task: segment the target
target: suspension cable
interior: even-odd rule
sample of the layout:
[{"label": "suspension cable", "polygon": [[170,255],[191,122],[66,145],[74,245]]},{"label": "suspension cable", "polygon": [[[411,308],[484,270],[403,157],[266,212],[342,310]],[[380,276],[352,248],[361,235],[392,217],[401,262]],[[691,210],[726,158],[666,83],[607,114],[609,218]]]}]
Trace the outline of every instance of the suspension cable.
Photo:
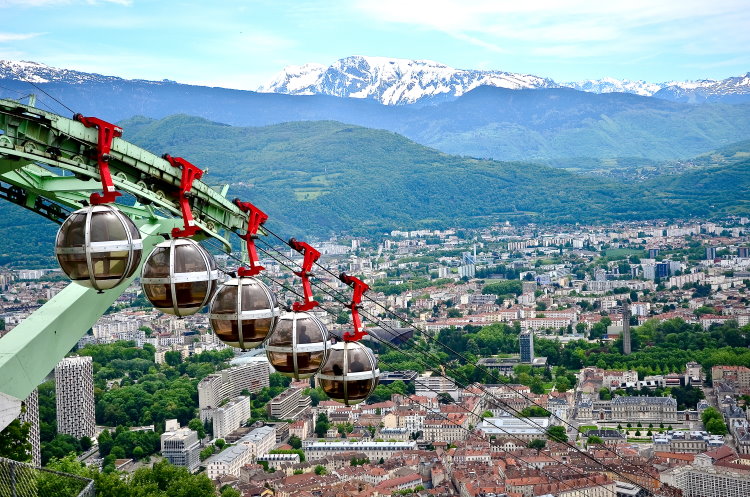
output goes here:
[{"label": "suspension cable", "polygon": [[[576,467],[574,469],[581,478],[589,479],[596,485],[616,495],[617,493],[595,480],[595,476],[589,474],[584,470]],[[429,407],[423,406],[430,412],[441,415],[442,418],[450,422],[459,428],[464,430],[471,435],[475,433],[452,420],[441,412],[435,411]],[[496,424],[492,421],[485,421],[510,437],[519,441],[522,445],[526,445],[525,441],[518,436],[511,433]],[[371,335],[373,339],[390,348],[408,357],[408,353],[387,341]],[[300,293],[293,289],[267,275],[263,275],[269,280],[295,295],[299,297],[303,297]],[[607,471],[612,471],[622,478],[632,482],[629,478],[622,475],[608,467],[595,459],[593,460],[599,464]],[[566,480],[560,478],[555,475],[539,469],[540,472],[562,483]],[[472,416],[476,416],[473,412],[458,402],[456,406],[465,411]],[[533,464],[514,454],[513,457],[523,462],[530,468],[534,468]],[[321,309],[333,316],[337,316],[337,312],[320,305]],[[437,394],[441,393],[430,386],[426,386],[427,389]],[[242,262],[242,260],[231,254],[226,254],[238,262]],[[283,264],[265,251],[264,249],[259,249],[281,264]],[[436,373],[438,372],[432,369],[426,363],[422,363],[426,368]],[[564,463],[549,455],[552,459],[561,464]],[[390,391],[395,391],[391,387]],[[336,299],[339,303],[343,302]],[[580,452],[580,449],[574,448]],[[645,490],[650,493],[648,489]]]},{"label": "suspension cable", "polygon": [[[464,355],[445,344],[431,334],[418,328],[409,321],[398,314],[385,307],[368,295],[364,295],[368,300],[406,324],[432,341],[462,359],[468,364],[468,360]],[[520,418],[521,413],[516,409],[505,402],[499,399],[486,389],[481,383],[477,383],[477,387],[492,398],[505,409],[509,409]],[[505,383],[506,387],[535,406],[547,410],[532,398],[528,396],[521,391]],[[493,380],[499,381],[496,373],[478,364],[474,366],[481,370]],[[569,442],[567,442],[569,446],[595,461],[602,464],[590,455]],[[286,255],[276,249],[262,238],[261,240],[264,244],[286,258],[291,261]],[[335,274],[317,261],[316,265],[331,275],[335,277]],[[578,428],[566,421],[558,418],[562,423],[578,432]],[[628,464],[633,464],[618,453],[614,452],[617,458]],[[266,227],[264,227],[267,232],[283,242],[282,238],[274,233]],[[421,353],[428,354],[430,350],[422,350]],[[416,341],[412,341],[413,345],[418,345]],[[537,424],[529,420],[527,424],[532,423]],[[468,379],[464,374],[464,378]]]},{"label": "suspension cable", "polygon": [[[496,397],[493,393],[489,391],[482,385],[478,384],[479,388],[493,399],[496,403],[513,412],[518,419],[523,419],[526,424],[531,425],[544,431],[544,427],[536,423],[532,420],[521,416],[519,411],[502,400]],[[617,472],[586,452],[567,441],[561,442],[587,458],[592,460],[606,470],[611,471],[623,479],[635,484],[637,484],[628,477]],[[419,362],[427,369],[437,374],[443,375],[423,360],[417,356],[411,356],[406,352],[387,341],[371,335],[374,339],[388,347],[405,355],[406,357]],[[390,331],[391,337],[394,338],[398,335],[390,326],[378,321],[377,317],[368,316],[371,320],[380,325],[384,331]],[[347,304],[341,297],[324,290],[318,283],[313,282],[314,286],[328,295],[341,304]],[[273,259],[281,265],[288,269],[293,268],[278,259],[262,248],[258,247],[262,252]],[[514,436],[492,422],[488,422],[498,429],[520,440],[517,436]],[[293,262],[290,258],[278,250],[273,249],[279,254],[286,258],[288,261]],[[288,288],[284,284],[279,284],[284,288],[299,296],[297,292]],[[463,388],[467,388],[469,383],[465,384],[458,381],[455,382]],[[459,404],[456,404],[473,416],[474,414],[463,406]],[[325,282],[321,282],[333,291],[336,292],[336,290]],[[229,256],[241,262],[241,260],[230,254]],[[331,310],[323,309],[332,314],[335,315]],[[632,465],[632,462],[622,458],[626,462]],[[644,473],[650,479],[654,478],[650,475]],[[261,239],[266,245],[270,246],[268,243]],[[278,284],[275,280],[271,280]],[[423,352],[427,355],[427,351]],[[634,467],[640,467],[636,465]]]}]

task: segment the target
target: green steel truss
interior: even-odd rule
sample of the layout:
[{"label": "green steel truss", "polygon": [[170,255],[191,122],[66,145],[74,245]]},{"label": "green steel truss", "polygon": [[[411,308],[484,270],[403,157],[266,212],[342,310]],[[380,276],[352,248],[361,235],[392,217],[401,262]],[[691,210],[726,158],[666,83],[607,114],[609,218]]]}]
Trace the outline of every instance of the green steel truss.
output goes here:
[{"label": "green steel truss", "polygon": [[[71,211],[83,207],[91,194],[102,190],[96,158],[97,129],[85,127],[82,123],[9,100],[0,100],[0,198],[23,206],[60,224]],[[72,283],[0,340],[0,430],[9,422],[8,416],[33,390],[127,287],[132,278],[116,288],[102,293]],[[117,206],[133,219],[143,234],[145,255],[174,227],[183,227],[178,198],[182,172],[161,158],[119,138],[114,138],[110,155],[109,166],[117,190],[135,197]],[[230,232],[246,231],[248,216],[226,197],[227,186],[218,191],[199,181],[194,181],[191,193],[191,208],[197,225],[204,230],[201,236],[214,237],[230,250]]]}]

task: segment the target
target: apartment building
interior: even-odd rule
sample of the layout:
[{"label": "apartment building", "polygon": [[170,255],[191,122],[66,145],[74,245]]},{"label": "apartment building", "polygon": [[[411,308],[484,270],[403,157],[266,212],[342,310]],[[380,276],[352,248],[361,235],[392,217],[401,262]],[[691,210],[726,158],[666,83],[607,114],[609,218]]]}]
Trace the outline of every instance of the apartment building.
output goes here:
[{"label": "apartment building", "polygon": [[199,467],[200,463],[199,455],[200,451],[200,444],[196,432],[188,428],[181,428],[173,431],[167,431],[161,435],[161,454],[172,464],[185,467],[192,473],[196,471]]},{"label": "apartment building", "polygon": [[86,436],[93,439],[95,432],[95,408],[92,358],[88,356],[78,357],[66,357],[55,366],[56,406],[57,414],[57,428],[59,433],[67,434],[79,438]]},{"label": "apartment building", "polygon": [[253,358],[250,362],[229,368],[207,376],[198,384],[199,408],[204,409],[217,407],[226,400],[240,395],[245,390],[254,393],[269,385],[269,378],[272,371],[266,358]]},{"label": "apartment building", "polygon": [[245,435],[237,441],[237,445],[243,445],[248,447],[251,451],[253,460],[262,455],[265,455],[276,446],[276,428],[271,425],[266,425],[254,429]]},{"label": "apartment building", "polygon": [[451,379],[440,375],[433,375],[431,376],[419,376],[415,381],[415,392],[417,396],[433,397],[437,397],[438,393],[447,393],[457,400],[459,396],[459,389],[455,382]]},{"label": "apartment building", "polygon": [[411,450],[416,450],[417,446],[415,441],[387,442],[352,442],[348,441],[332,442],[315,442],[303,444],[303,449],[306,455],[306,459],[312,461],[327,458],[333,455],[345,452],[356,452],[363,453],[372,461],[377,461],[381,458],[388,459],[396,454]]},{"label": "apartment building", "polygon": [[310,408],[311,404],[311,398],[307,395],[303,395],[303,389],[299,388],[289,388],[269,401],[266,407],[269,417],[275,419],[288,419],[295,420],[299,418],[303,412]]},{"label": "apartment building", "polygon": [[212,456],[205,461],[206,467],[206,472],[209,479],[213,480],[224,475],[231,475],[239,478],[240,474],[240,470],[243,466],[252,462],[253,457],[253,453],[250,447],[246,445],[236,445],[228,448],[219,453]]},{"label": "apartment building", "polygon": [[245,396],[239,396],[234,398],[221,407],[213,409],[201,409],[201,421],[212,420],[213,424],[213,434],[215,438],[224,438],[238,428],[250,418],[251,414],[251,407],[249,397]]}]

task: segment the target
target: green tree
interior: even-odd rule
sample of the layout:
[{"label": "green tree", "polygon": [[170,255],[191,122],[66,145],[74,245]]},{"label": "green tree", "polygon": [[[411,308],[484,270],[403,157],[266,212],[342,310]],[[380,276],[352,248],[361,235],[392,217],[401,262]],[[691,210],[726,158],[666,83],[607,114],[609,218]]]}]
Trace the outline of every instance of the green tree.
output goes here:
[{"label": "green tree", "polygon": [[144,457],[145,453],[144,449],[140,446],[136,446],[133,450],[132,453],[133,457],[137,460],[141,459]]},{"label": "green tree", "polygon": [[452,396],[448,393],[445,392],[441,392],[437,394],[437,399],[440,404],[450,404],[454,403],[454,400]]},{"label": "green tree", "polygon": [[712,434],[717,435],[726,435],[728,432],[727,427],[723,420],[715,418],[711,418],[705,425],[707,431]]},{"label": "green tree", "polygon": [[535,449],[539,451],[540,450],[544,449],[546,445],[546,440],[540,439],[535,439],[528,443],[528,448]]},{"label": "green tree", "polygon": [[547,417],[552,416],[550,412],[543,408],[538,406],[530,406],[525,408],[519,413],[519,417]]},{"label": "green tree", "polygon": [[109,455],[114,444],[114,440],[110,434],[109,430],[103,430],[100,434],[97,439],[98,443],[100,456],[103,458]]},{"label": "green tree", "polygon": [[552,426],[547,430],[547,434],[550,440],[561,442],[567,442],[568,440],[567,434],[565,428],[562,426]]},{"label": "green tree", "polygon": [[0,456],[17,461],[24,462],[31,460],[31,455],[32,447],[29,439],[30,423],[21,423],[19,419],[14,419],[7,427],[0,432]]},{"label": "green tree", "polygon": [[721,414],[716,408],[712,407],[708,407],[708,408],[704,410],[701,414],[701,420],[705,426],[710,420],[715,419],[724,420]]},{"label": "green tree", "polygon": [[572,385],[571,386],[570,382],[567,377],[563,376],[556,379],[555,385],[555,389],[560,392],[565,392],[571,389]]},{"label": "green tree", "polygon": [[292,435],[289,439],[288,441],[289,445],[293,447],[295,449],[300,449],[302,445],[301,439],[295,435]]},{"label": "green tree", "polygon": [[324,467],[326,466],[318,465],[316,467],[315,465],[314,471],[316,475],[323,475],[327,474],[327,469]]},{"label": "green tree", "polygon": [[316,435],[320,438],[324,437],[326,433],[330,427],[330,424],[327,416],[325,412],[320,412],[316,420],[315,429]]},{"label": "green tree", "polygon": [[197,432],[199,439],[205,438],[206,434],[204,423],[198,418],[193,418],[188,424],[188,428]]},{"label": "green tree", "polygon": [[241,497],[242,494],[237,490],[229,486],[226,486],[222,488],[220,495],[222,497]]},{"label": "green tree", "polygon": [[212,455],[215,453],[215,448],[213,444],[206,446],[205,448],[200,451],[199,456],[200,460],[203,461],[207,459]]},{"label": "green tree", "polygon": [[337,314],[336,320],[336,324],[348,324],[350,320],[349,313],[348,311],[342,311]]},{"label": "green tree", "polygon": [[542,379],[538,377],[534,377],[531,381],[529,386],[532,393],[540,395],[545,393],[544,385]]},{"label": "green tree", "polygon": [[167,364],[173,367],[178,366],[182,361],[182,357],[180,351],[169,351],[165,353],[164,359]]}]

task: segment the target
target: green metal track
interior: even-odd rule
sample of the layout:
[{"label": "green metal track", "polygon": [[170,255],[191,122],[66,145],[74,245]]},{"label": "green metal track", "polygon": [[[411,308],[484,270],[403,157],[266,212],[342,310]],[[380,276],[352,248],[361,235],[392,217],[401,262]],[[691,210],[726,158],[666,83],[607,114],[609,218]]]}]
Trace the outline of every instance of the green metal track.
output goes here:
[{"label": "green metal track", "polygon": [[[96,159],[97,131],[76,121],[9,100],[0,100],[0,198],[18,204],[58,223],[62,222],[70,212],[85,206],[90,194],[102,190]],[[135,276],[116,288],[102,293],[72,283],[0,340],[0,430],[10,421],[8,413],[17,412],[18,400],[24,400],[126,288]],[[139,226],[144,238],[144,254],[148,254],[155,244],[163,240],[161,234],[170,232],[173,227],[183,227],[178,200],[181,172],[159,157],[119,138],[114,138],[109,166],[117,190],[134,196],[117,206]],[[192,212],[197,224],[203,231],[200,236],[217,238],[230,250],[230,232],[247,231],[247,216],[226,197],[226,186],[218,191],[200,181],[195,181],[190,193]],[[178,151],[163,151],[178,157]]]},{"label": "green metal track", "polygon": [[[61,210],[73,210],[82,207],[91,192],[102,191],[97,164],[94,158],[98,139],[96,129],[85,127],[82,123],[12,101],[0,99],[0,198],[4,188],[16,187],[25,207],[45,215],[40,209],[45,200],[59,205]],[[118,206],[132,218],[150,218],[180,216],[178,199],[181,172],[163,159],[119,138],[114,138],[109,165],[116,188],[135,197],[135,204]],[[229,249],[229,231],[243,231],[247,226],[247,216],[226,197],[226,187],[218,191],[200,181],[195,181],[191,193],[191,204],[193,215],[206,236],[217,238]],[[163,151],[178,157],[178,151]]]},{"label": "green metal track", "polygon": [[[136,271],[134,275],[116,288],[99,293],[95,290],[72,283],[46,303],[12,330],[0,340],[0,392],[20,400],[25,399],[65,355],[117,299],[140,272]],[[181,225],[181,220],[170,219],[153,222],[137,223],[143,236],[144,254],[148,254],[155,245],[165,239],[160,234],[168,231],[173,227]]]}]

